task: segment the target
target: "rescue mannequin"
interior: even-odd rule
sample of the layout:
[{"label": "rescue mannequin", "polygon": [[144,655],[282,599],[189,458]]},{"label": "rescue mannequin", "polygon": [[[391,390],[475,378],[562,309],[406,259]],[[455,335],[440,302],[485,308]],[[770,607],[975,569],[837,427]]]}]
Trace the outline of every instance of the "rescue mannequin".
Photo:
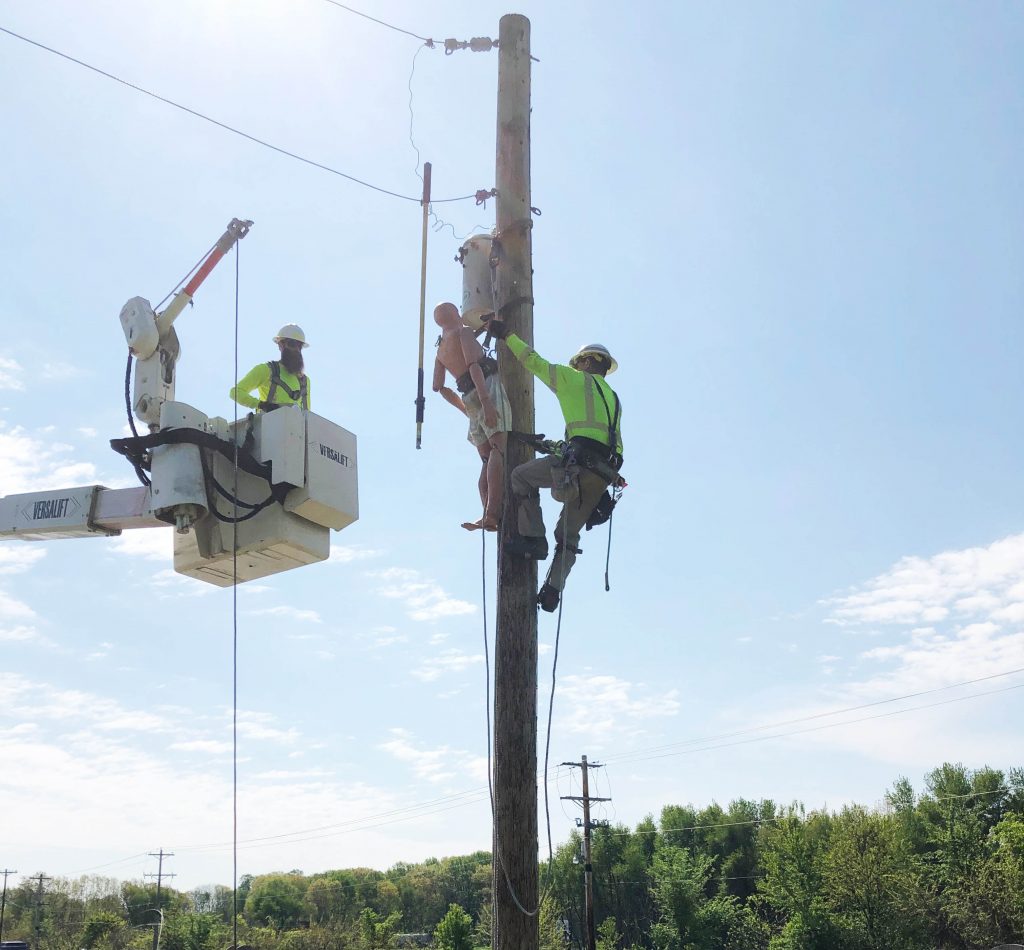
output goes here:
[{"label": "rescue mannequin", "polygon": [[[434,308],[434,320],[442,331],[433,373],[433,391],[440,393],[444,399],[467,416],[469,421],[468,440],[477,448],[482,464],[478,485],[484,515],[476,521],[461,524],[468,530],[497,531],[502,509],[504,490],[504,461],[508,432],[511,427],[511,409],[494,360],[489,359],[471,330],[463,324],[458,309],[453,303],[445,302]],[[452,373],[462,397],[445,385],[446,373]]]},{"label": "rescue mannequin", "polygon": [[[289,324],[282,327],[274,339],[280,350],[280,360],[258,364],[229,391],[229,396],[240,405],[263,412],[269,412],[281,405],[299,404],[304,409],[310,409],[310,379],[305,373],[302,351],[307,345],[303,330],[297,325]],[[258,396],[251,395],[254,390],[258,390]]]}]

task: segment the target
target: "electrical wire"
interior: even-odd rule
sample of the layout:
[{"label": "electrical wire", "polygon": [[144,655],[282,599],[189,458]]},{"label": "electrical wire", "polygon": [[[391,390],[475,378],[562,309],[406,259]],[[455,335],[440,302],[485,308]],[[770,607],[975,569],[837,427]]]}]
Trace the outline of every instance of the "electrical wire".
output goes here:
[{"label": "electrical wire", "polygon": [[[605,762],[613,761],[621,763],[629,761],[641,761],[662,757],[656,753],[686,745],[695,745],[801,723],[889,704],[992,680],[1008,676],[1024,673],[1024,666],[948,685],[914,692],[871,702],[774,722],[735,731],[690,739],[658,746],[644,748],[606,757]],[[929,708],[928,706],[912,708]]]},{"label": "electrical wire", "polygon": [[357,16],[364,18],[394,31],[414,38],[423,41],[427,46],[432,47],[434,42],[432,39],[418,35],[410,31],[374,17],[348,6],[335,0],[324,0],[333,6],[337,7]]},{"label": "electrical wire", "polygon": [[898,715],[905,713],[968,701],[982,697],[1011,691],[1024,688],[1024,683],[993,690],[984,691],[966,696],[913,706],[858,718],[763,736],[759,736],[687,750],[682,750],[644,757],[643,761],[686,755],[770,740],[815,732]]},{"label": "electrical wire", "polygon": [[[333,837],[411,820],[472,805],[485,800],[492,784],[487,785],[442,797],[340,823],[312,827],[284,833],[239,840],[240,849],[283,845]],[[232,842],[220,843],[173,845],[176,851],[195,853],[213,852],[231,846]],[[143,856],[145,852],[84,869],[79,873],[127,862]],[[951,702],[962,702],[1009,690],[994,690],[957,698]],[[882,714],[887,716],[905,712],[913,712],[945,703],[927,704]],[[940,688],[950,689],[999,676],[1010,675],[1016,671],[1007,672]],[[794,732],[773,736],[759,737],[753,742],[799,734]],[[681,754],[693,754],[721,746],[687,750]],[[851,724],[849,721],[817,727],[821,729]],[[619,761],[623,757],[605,757],[604,766],[612,759]],[[806,721],[814,716],[788,722]],[[884,702],[895,701],[904,697],[896,697]],[[1024,684],[1008,688],[1017,689]]]},{"label": "electrical wire", "polygon": [[[364,187],[389,196],[419,204],[422,198],[402,194],[379,186],[271,143],[151,91],[56,49],[0,26],[1,32],[80,66],[166,104],[264,147],[300,162],[345,179]],[[444,203],[475,199],[475,193],[451,198],[437,199],[433,203]]]},{"label": "electrical wire", "polygon": [[409,120],[409,141],[416,155],[416,161],[415,172],[420,181],[423,182],[423,175],[421,171],[422,158],[420,150],[415,141],[414,134],[414,122],[415,116],[413,106],[413,79],[415,74],[417,58],[425,47],[418,47],[412,58],[410,73],[407,85],[409,96],[408,102]]},{"label": "electrical wire", "polygon": [[[748,826],[776,823],[788,819],[791,815],[785,814],[769,818],[744,820],[729,822],[647,830],[623,831],[605,831],[604,834],[610,837],[619,837],[633,834],[640,835],[676,833]],[[946,796],[930,797],[922,797],[919,802],[940,802],[971,799],[987,795],[1004,793],[1010,791],[1008,787],[1002,786],[998,788]]]}]

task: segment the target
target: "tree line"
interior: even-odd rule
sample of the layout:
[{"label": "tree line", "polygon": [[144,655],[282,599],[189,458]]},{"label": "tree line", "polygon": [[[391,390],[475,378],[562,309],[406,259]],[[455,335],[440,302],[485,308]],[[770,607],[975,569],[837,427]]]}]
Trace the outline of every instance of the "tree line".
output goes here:
[{"label": "tree line", "polygon": [[[849,805],[838,811],[806,811],[801,805],[737,799],[724,808],[670,805],[631,828],[621,825],[596,828],[591,839],[598,950],[982,950],[1024,940],[1024,768],[970,770],[948,763],[928,773],[920,793],[904,777],[893,785],[878,808]],[[157,920],[161,950],[228,950],[237,924],[239,950],[373,950],[410,945],[465,950],[490,946],[493,875],[489,851],[395,866],[385,871],[355,868],[306,875],[297,870],[242,877],[237,893],[222,885],[183,891],[162,887],[158,905],[155,885],[98,876],[46,879],[41,893],[37,874],[7,891],[3,938],[25,940],[33,950],[150,950]],[[541,950],[585,947],[584,896],[580,833],[575,832],[541,868]]]}]

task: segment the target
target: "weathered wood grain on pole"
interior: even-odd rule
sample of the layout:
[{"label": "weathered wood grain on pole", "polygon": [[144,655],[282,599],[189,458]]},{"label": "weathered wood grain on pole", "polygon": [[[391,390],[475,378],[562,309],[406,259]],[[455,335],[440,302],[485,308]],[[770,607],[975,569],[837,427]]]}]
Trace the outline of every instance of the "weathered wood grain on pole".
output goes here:
[{"label": "weathered wood grain on pole", "polygon": [[[502,557],[499,575],[495,656],[495,753],[494,760],[496,844],[501,856],[496,882],[494,924],[498,950],[535,950],[538,946],[538,916],[525,914],[514,902],[508,883],[526,911],[538,908],[537,733],[537,563],[514,557]],[[530,22],[525,16],[507,15],[500,20],[496,173],[499,261],[496,272],[498,308],[514,333],[533,345],[530,154]],[[533,379],[504,347],[499,345],[502,378],[510,400],[514,430],[534,432]],[[508,471],[533,457],[532,449],[509,439],[506,463]],[[515,509],[511,494],[507,496],[501,538],[515,530]]]}]

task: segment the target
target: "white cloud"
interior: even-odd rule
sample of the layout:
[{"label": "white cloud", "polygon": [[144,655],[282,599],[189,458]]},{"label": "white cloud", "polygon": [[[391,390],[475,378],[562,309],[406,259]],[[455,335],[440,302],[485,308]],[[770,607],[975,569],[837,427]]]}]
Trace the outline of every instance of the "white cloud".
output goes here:
[{"label": "white cloud", "polygon": [[17,620],[34,620],[36,616],[35,611],[29,606],[23,602],[1,591],[0,592],[0,621]]},{"label": "white cloud", "polygon": [[4,625],[0,625],[0,642],[14,642],[31,640],[36,638],[39,635],[35,628],[23,625],[8,626]]},{"label": "white cloud", "polygon": [[81,377],[85,374],[81,367],[65,361],[46,361],[41,364],[39,372],[41,378],[48,381],[65,381]]},{"label": "white cloud", "polygon": [[438,655],[425,660],[422,666],[412,671],[414,677],[424,682],[431,682],[448,673],[460,673],[475,665],[483,664],[484,658],[481,654],[467,654],[455,649],[444,651]]},{"label": "white cloud", "polygon": [[388,625],[383,625],[359,634],[360,638],[364,639],[368,639],[372,641],[372,646],[376,648],[383,648],[407,642],[409,638],[406,635],[398,633],[396,628]]},{"label": "white cloud", "polygon": [[25,542],[15,542],[0,546],[0,575],[8,575],[24,573],[46,556],[45,548]]},{"label": "white cloud", "polygon": [[36,683],[16,673],[0,673],[0,708],[17,709],[21,716],[38,720],[60,723],[72,723],[79,727],[87,723],[91,729],[119,732],[160,733],[173,731],[175,727],[173,721],[145,710],[133,710],[114,700],[79,690],[54,688],[44,683]]},{"label": "white cloud", "polygon": [[845,626],[872,624],[927,624],[945,620],[952,609],[958,614],[984,616],[1013,599],[1008,590],[1019,583],[1024,573],[1024,534],[1006,537],[988,546],[946,552],[927,558],[913,556],[903,558],[889,570],[855,590],[823,602],[831,611],[829,622]]},{"label": "white cloud", "polygon": [[135,558],[169,563],[173,563],[173,529],[169,526],[165,528],[139,529],[127,531],[109,542],[109,550]]},{"label": "white cloud", "polygon": [[[988,719],[982,726],[963,711],[1006,701],[995,697],[960,705],[959,699],[1020,684],[1010,671],[1024,669],[1024,589],[1024,535],[1013,535],[985,547],[943,552],[932,557],[904,557],[887,571],[840,596],[823,602],[830,612],[825,621],[852,633],[869,632],[875,643],[859,653],[855,676],[829,684],[827,702],[774,712],[775,721],[806,716],[821,716],[823,724],[871,715],[854,713],[832,720],[823,714],[832,709],[884,701],[883,713],[950,700],[955,704],[923,709],[848,726],[816,731],[794,740],[841,747],[906,766],[908,759],[924,765],[950,757],[952,749],[970,749],[972,755],[983,756],[991,749],[998,758],[1017,741],[1013,730],[1002,731]],[[827,664],[839,658],[825,655],[819,660]],[[937,695],[916,697],[912,695],[942,690]],[[887,702],[902,696],[911,697],[903,702]],[[955,684],[985,680],[962,688]]]},{"label": "white cloud", "polygon": [[213,754],[222,754],[231,753],[233,746],[231,742],[214,740],[196,740],[184,741],[172,743],[169,747],[171,750],[187,752],[199,752]]},{"label": "white cloud", "polygon": [[64,457],[68,450],[67,446],[42,441],[28,434],[24,428],[17,426],[9,430],[0,429],[0,495],[41,491],[97,482],[95,465],[89,463],[72,461]]},{"label": "white cloud", "polygon": [[640,695],[645,685],[633,683],[612,675],[572,675],[563,678],[557,686],[556,709],[568,707],[568,712],[559,717],[559,727],[574,733],[586,733],[599,736],[640,734],[644,721],[675,716],[680,708],[677,689],[658,694]]},{"label": "white cloud", "polygon": [[929,558],[907,557],[882,574],[848,593],[824,603],[832,609],[827,621],[854,630],[868,625],[877,636],[887,636],[891,641],[861,652],[861,659],[885,668],[868,678],[847,685],[848,695],[859,698],[898,695],[988,676],[1024,666],[1024,605],[1020,598],[1021,578],[1024,574],[1024,535],[1015,535],[983,547],[944,552]]},{"label": "white cloud", "polygon": [[380,556],[384,553],[380,550],[365,548],[358,546],[351,546],[332,544],[328,560],[330,562],[347,564],[357,561],[372,559]]},{"label": "white cloud", "polygon": [[247,611],[248,615],[252,616],[267,615],[285,618],[290,621],[297,621],[322,624],[322,619],[319,613],[315,610],[295,608],[283,605],[263,608]]},{"label": "white cloud", "polygon": [[469,614],[476,611],[476,605],[453,597],[446,593],[439,584],[414,569],[390,568],[384,570],[369,572],[368,576],[380,582],[377,593],[385,597],[403,602],[411,619],[419,621],[433,621],[445,617]]},{"label": "white cloud", "polygon": [[24,371],[20,364],[10,358],[0,356],[0,389],[15,390],[19,391],[24,389],[24,384],[22,378]]},{"label": "white cloud", "polygon": [[239,710],[237,727],[239,736],[252,740],[262,740],[280,742],[286,744],[292,744],[298,740],[301,734],[294,728],[282,729],[275,726],[276,718],[272,714],[248,710]]},{"label": "white cloud", "polygon": [[476,756],[464,750],[454,749],[446,745],[430,748],[415,745],[415,735],[407,730],[393,727],[390,731],[392,738],[378,746],[400,761],[409,765],[417,777],[432,783],[441,783],[461,776],[478,782],[487,780],[487,756]]}]

